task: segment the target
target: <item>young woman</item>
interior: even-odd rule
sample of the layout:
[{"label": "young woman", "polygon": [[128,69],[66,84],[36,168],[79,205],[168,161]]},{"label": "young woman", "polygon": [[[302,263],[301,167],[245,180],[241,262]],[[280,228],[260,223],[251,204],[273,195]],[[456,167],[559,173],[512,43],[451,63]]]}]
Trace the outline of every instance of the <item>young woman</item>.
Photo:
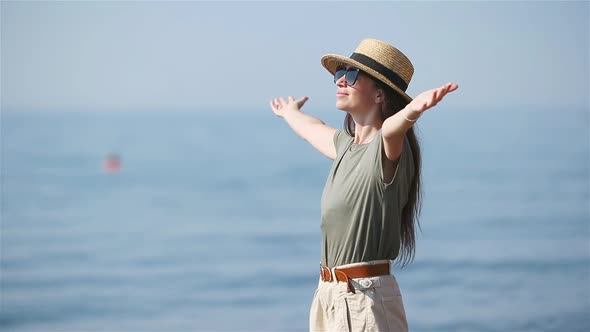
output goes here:
[{"label": "young woman", "polygon": [[415,228],[420,210],[420,147],[412,126],[423,112],[433,107],[448,93],[457,90],[459,85],[451,83],[423,92],[413,99],[405,93],[414,71],[411,61],[394,46],[375,39],[365,39],[350,57],[330,54],[321,58],[322,65],[333,75],[336,86],[336,108],[346,112],[344,129],[336,129],[300,111],[308,97],[296,100],[292,97],[272,99],[270,106],[274,113],[285,120],[295,132],[323,154],[334,161],[324,188],[321,205],[322,250],[320,266],[320,280],[310,309],[310,331],[408,331],[408,326],[399,286],[390,269],[392,260],[405,265],[413,260],[415,249]]}]

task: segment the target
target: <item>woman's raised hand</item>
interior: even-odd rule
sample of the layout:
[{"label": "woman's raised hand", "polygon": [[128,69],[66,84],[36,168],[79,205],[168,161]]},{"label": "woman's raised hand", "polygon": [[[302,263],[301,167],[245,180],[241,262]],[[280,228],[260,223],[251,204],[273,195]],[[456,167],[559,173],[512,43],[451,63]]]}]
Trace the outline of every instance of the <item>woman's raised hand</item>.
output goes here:
[{"label": "woman's raised hand", "polygon": [[429,90],[423,92],[417,96],[406,106],[410,111],[419,112],[421,113],[434,106],[440,101],[441,101],[446,94],[454,91],[458,89],[458,85],[452,82],[449,82],[441,87]]},{"label": "woman's raised hand", "polygon": [[290,96],[286,99],[282,97],[276,98],[270,101],[270,106],[274,113],[279,117],[283,117],[284,113],[291,110],[300,111],[300,110],[308,99],[308,97],[303,97],[297,100]]}]

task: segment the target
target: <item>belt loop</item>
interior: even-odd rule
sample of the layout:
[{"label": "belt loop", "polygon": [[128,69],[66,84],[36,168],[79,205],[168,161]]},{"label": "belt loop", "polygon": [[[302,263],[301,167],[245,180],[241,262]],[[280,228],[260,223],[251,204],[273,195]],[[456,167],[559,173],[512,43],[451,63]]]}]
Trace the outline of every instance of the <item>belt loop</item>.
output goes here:
[{"label": "belt loop", "polygon": [[[347,291],[354,294],[356,293],[354,287],[351,282],[351,278],[345,273],[344,272],[339,270],[337,272],[335,269],[335,273],[341,273],[344,277],[345,281],[347,285]],[[337,277],[336,280],[338,280]]]}]

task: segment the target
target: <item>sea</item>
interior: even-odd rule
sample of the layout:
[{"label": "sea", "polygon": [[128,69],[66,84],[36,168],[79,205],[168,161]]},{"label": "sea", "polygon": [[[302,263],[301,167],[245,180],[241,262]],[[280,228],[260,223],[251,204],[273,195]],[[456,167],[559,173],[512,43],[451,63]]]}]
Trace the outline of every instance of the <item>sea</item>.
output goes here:
[{"label": "sea", "polygon": [[[8,332],[100,331],[307,331],[310,304],[318,281],[321,237],[319,199],[332,162],[312,148],[267,108],[239,110],[210,107],[192,110],[106,111],[84,110],[2,110],[1,116],[0,330]],[[410,331],[439,332],[590,331],[590,142],[588,109],[510,106],[494,109],[444,108],[428,110],[415,125],[422,149],[422,206],[415,260],[404,268],[394,263],[393,270],[401,289]],[[328,107],[308,112],[341,129],[344,113]],[[104,164],[114,155],[118,156],[118,167],[107,169]]]}]

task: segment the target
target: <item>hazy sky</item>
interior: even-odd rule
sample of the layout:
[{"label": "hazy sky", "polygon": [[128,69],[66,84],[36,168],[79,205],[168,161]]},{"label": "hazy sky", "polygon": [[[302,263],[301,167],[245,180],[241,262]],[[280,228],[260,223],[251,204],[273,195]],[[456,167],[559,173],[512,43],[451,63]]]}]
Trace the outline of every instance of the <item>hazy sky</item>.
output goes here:
[{"label": "hazy sky", "polygon": [[363,38],[372,37],[390,42],[407,55],[414,64],[415,72],[407,92],[412,96],[449,81],[457,82],[461,88],[444,102],[448,108],[551,107],[566,110],[570,107],[589,107],[589,2],[394,2],[346,3],[228,2],[86,2],[22,2],[1,1],[1,75],[2,109],[183,109],[196,110],[214,107],[237,109],[266,108],[270,98],[281,95],[310,96],[309,105],[316,107],[333,107],[335,90],[330,76],[320,64],[320,57],[327,53],[350,55]]}]

